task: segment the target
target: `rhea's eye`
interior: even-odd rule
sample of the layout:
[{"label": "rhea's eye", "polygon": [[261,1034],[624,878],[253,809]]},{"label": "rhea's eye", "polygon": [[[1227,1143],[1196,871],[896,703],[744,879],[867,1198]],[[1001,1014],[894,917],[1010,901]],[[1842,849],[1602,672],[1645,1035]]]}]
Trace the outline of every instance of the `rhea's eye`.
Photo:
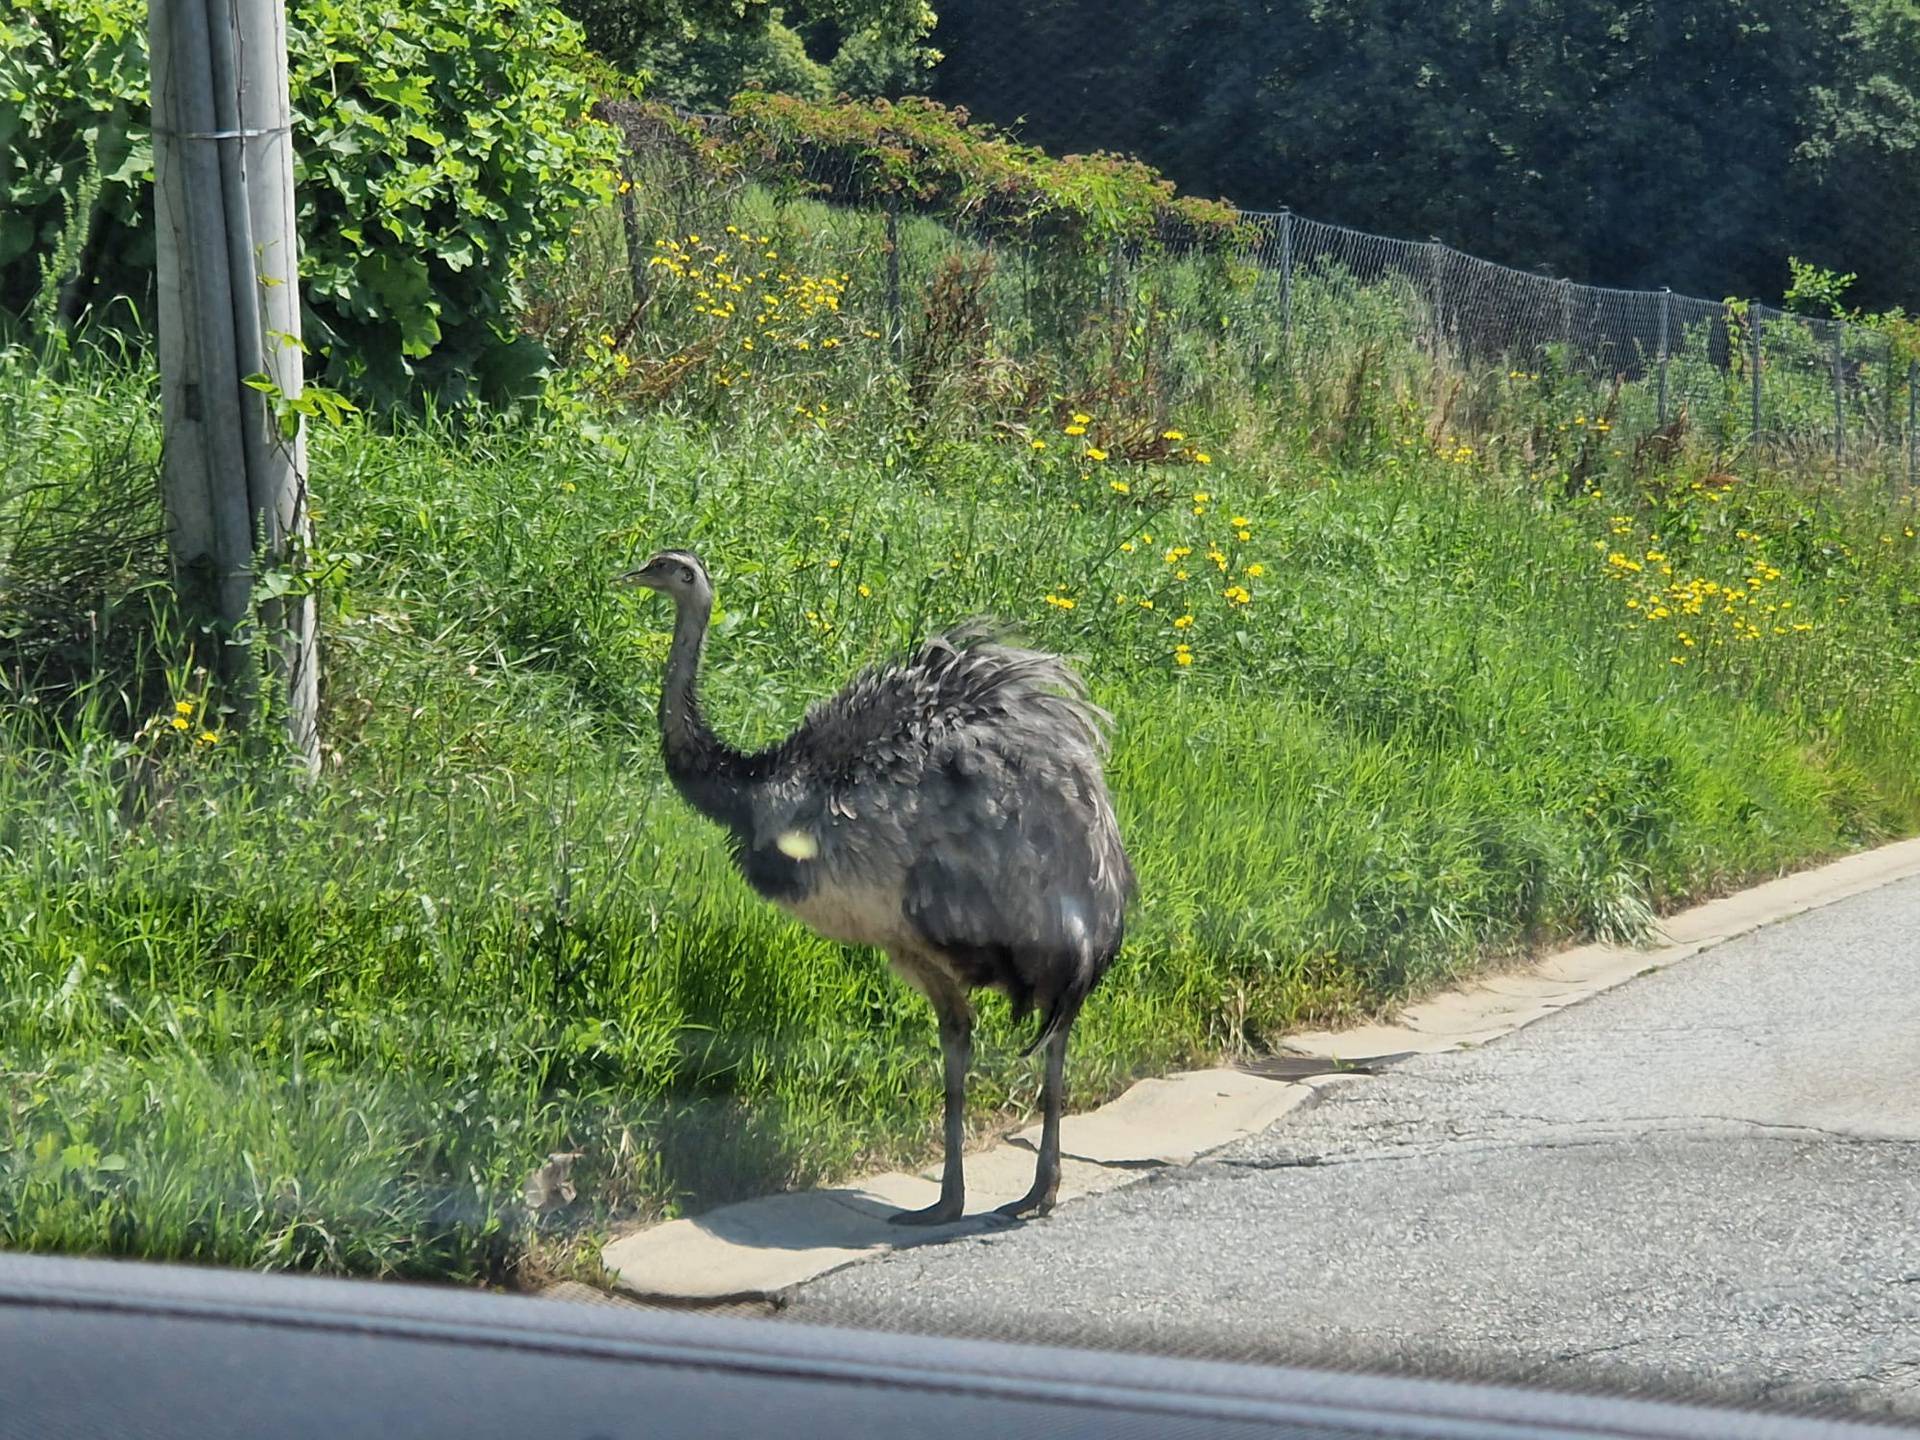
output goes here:
[{"label": "rhea's eye", "polygon": [[693,574],[690,568],[682,566],[680,572],[681,578],[683,582],[689,584],[693,583]]}]

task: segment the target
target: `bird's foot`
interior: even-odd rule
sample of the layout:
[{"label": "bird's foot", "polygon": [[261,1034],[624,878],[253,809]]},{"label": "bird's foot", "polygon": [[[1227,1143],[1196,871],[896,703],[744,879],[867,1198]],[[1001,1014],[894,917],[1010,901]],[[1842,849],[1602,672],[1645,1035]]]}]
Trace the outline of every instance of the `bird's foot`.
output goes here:
[{"label": "bird's foot", "polygon": [[1046,1215],[1055,1207],[1057,1186],[1051,1185],[1043,1187],[1037,1186],[1020,1199],[997,1208],[991,1213],[1009,1222],[1031,1217],[1038,1218]]},{"label": "bird's foot", "polygon": [[944,1195],[933,1204],[920,1210],[896,1212],[888,1217],[889,1223],[902,1226],[924,1227],[949,1223],[963,1218],[964,1198],[958,1195],[950,1197]]}]

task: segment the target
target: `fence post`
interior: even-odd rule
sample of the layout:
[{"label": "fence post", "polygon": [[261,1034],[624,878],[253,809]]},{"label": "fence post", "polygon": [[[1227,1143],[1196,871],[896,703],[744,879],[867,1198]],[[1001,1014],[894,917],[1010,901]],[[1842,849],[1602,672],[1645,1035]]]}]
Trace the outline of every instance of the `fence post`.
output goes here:
[{"label": "fence post", "polygon": [[625,132],[621,130],[619,170],[620,177],[619,195],[622,223],[629,263],[634,304],[637,309],[644,301],[648,287],[648,254],[637,211],[630,145]]},{"label": "fence post", "polygon": [[1290,366],[1292,354],[1292,313],[1293,257],[1292,216],[1290,208],[1283,208],[1280,214],[1281,261],[1281,311],[1283,344]]},{"label": "fence post", "polygon": [[1430,307],[1432,319],[1432,341],[1433,353],[1437,356],[1441,353],[1445,334],[1445,317],[1443,307],[1441,275],[1441,255],[1446,246],[1438,237],[1430,237],[1427,247],[1429,262]]},{"label": "fence post", "polygon": [[1762,426],[1762,351],[1760,306],[1757,302],[1749,304],[1748,311],[1751,350],[1750,361],[1751,411],[1750,440],[1757,444]]},{"label": "fence post", "polygon": [[1916,484],[1916,465],[1920,458],[1915,448],[1920,442],[1920,435],[1917,431],[1916,421],[1920,419],[1920,382],[1920,361],[1910,360],[1907,371],[1908,404],[1907,423],[1907,482],[1910,489]]},{"label": "fence post", "polygon": [[1843,462],[1845,434],[1844,429],[1844,355],[1845,323],[1836,320],[1833,340],[1832,373],[1835,422],[1835,452],[1836,472]]},{"label": "fence post", "polygon": [[889,192],[885,213],[885,230],[887,254],[887,282],[888,338],[889,348],[896,363],[903,361],[904,339],[899,252],[898,215],[898,196]]},{"label": "fence post", "polygon": [[1668,378],[1670,351],[1670,313],[1671,289],[1663,286],[1660,298],[1659,317],[1658,366],[1658,423],[1664,427],[1668,417]]}]

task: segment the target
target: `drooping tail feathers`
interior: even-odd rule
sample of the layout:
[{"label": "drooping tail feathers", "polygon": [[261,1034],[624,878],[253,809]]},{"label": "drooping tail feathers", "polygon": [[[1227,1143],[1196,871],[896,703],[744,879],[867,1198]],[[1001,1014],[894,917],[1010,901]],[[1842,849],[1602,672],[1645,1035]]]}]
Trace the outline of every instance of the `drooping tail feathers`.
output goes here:
[{"label": "drooping tail feathers", "polygon": [[930,639],[909,665],[955,691],[955,696],[978,704],[997,703],[1012,709],[1021,709],[1054,724],[1104,758],[1108,753],[1113,722],[1111,714],[1092,702],[1086,682],[1072,662],[1059,655],[1026,647],[1009,624],[991,618],[978,617],[959,624]]}]

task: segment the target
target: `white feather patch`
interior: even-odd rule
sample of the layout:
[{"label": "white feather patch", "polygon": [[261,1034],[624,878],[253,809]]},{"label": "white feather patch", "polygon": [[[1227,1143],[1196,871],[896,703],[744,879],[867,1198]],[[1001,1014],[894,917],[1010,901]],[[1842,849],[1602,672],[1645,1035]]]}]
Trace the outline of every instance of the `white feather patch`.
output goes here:
[{"label": "white feather patch", "polygon": [[816,838],[798,829],[783,832],[776,838],[776,848],[783,854],[796,861],[806,861],[814,859],[820,850]]}]

